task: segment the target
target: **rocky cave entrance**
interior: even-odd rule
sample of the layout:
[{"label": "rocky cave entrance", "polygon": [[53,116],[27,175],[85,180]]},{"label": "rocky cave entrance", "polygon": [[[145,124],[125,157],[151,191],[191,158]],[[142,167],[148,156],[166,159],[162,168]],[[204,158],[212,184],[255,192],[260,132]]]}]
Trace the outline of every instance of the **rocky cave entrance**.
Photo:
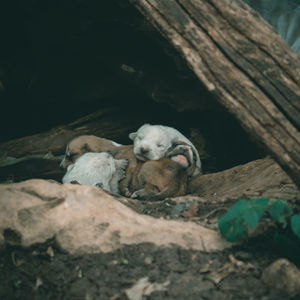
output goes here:
[{"label": "rocky cave entrance", "polygon": [[[1,111],[2,130],[0,147],[2,155],[0,177],[1,182],[25,180],[31,178],[44,178],[60,180],[62,174],[58,169],[58,158],[50,160],[28,157],[32,155],[44,155],[50,152],[55,156],[63,155],[66,143],[74,136],[81,134],[93,134],[111,139],[120,143],[129,144],[128,134],[144,123],[162,124],[174,127],[190,138],[197,147],[201,157],[205,173],[220,171],[261,157],[265,154],[252,142],[236,120],[223,108],[198,80],[177,52],[145,19],[132,5],[123,1],[74,1],[49,1],[43,2],[35,1],[31,3],[19,2],[17,6],[6,4],[6,14],[1,17],[2,28],[8,27],[12,30],[5,35],[1,53],[2,61],[0,65],[1,95],[4,100]],[[83,119],[87,114],[89,121]],[[14,162],[10,157],[18,158]]]}]

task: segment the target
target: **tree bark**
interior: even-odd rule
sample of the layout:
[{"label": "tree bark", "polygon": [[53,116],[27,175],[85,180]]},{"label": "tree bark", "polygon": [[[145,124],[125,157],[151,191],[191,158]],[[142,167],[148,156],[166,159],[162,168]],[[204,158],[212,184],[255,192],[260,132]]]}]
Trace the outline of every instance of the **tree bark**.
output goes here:
[{"label": "tree bark", "polygon": [[250,7],[238,0],[131,0],[132,4],[142,13],[181,54],[199,79],[216,98],[224,106],[239,120],[242,125],[274,158],[300,188],[300,62],[297,56],[272,28],[254,11]]},{"label": "tree bark", "polygon": [[[57,156],[64,154],[68,142],[76,136],[86,134],[93,134],[97,136],[105,137],[116,141],[125,140],[133,125],[136,129],[143,121],[144,115],[136,116],[133,111],[131,116],[127,110],[124,114],[124,109],[117,107],[104,108],[79,119],[66,125],[59,126],[52,129],[50,131],[20,138],[6,142],[0,144],[0,182],[17,182],[32,178],[53,179],[60,181],[65,172],[60,170],[59,166],[62,156]],[[46,155],[50,152],[55,156]]]},{"label": "tree bark", "polygon": [[79,135],[90,134],[107,138],[117,141],[127,138],[128,134],[132,128],[138,127],[143,121],[144,115],[136,116],[133,111],[131,116],[127,110],[124,114],[124,109],[116,107],[110,107],[101,109],[66,125],[56,127],[46,132],[20,138],[6,142],[0,144],[0,157],[10,157],[19,158],[25,156],[43,154],[50,152],[55,155],[64,154],[67,143],[73,138]]}]

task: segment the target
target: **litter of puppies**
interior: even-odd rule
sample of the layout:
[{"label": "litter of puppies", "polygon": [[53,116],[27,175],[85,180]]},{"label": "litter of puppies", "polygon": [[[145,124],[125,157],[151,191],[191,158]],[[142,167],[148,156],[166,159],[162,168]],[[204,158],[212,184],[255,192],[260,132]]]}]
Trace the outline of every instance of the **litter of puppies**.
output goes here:
[{"label": "litter of puppies", "polygon": [[64,183],[74,183],[92,185],[100,187],[110,192],[119,193],[124,196],[144,200],[161,200],[167,197],[173,197],[185,195],[187,187],[188,180],[201,174],[201,162],[197,150],[190,140],[175,129],[168,126],[144,124],[135,132],[129,134],[129,138],[133,140],[133,145],[121,145],[110,140],[90,135],[84,135],[76,137],[69,142],[66,148],[66,152],[60,166],[66,173],[62,181]]}]

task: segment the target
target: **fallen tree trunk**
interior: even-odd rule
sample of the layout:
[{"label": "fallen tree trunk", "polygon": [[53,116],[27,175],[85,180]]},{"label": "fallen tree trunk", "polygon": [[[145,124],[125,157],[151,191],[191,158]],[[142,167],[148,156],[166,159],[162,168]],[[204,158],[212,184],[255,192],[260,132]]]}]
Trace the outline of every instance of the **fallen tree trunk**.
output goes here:
[{"label": "fallen tree trunk", "polygon": [[278,164],[274,160],[267,156],[266,158],[257,160],[222,171],[211,174],[207,174],[196,177],[191,180],[188,185],[188,189],[187,193],[200,196],[205,199],[205,203],[216,203],[220,204],[227,202],[233,202],[243,198],[248,199],[259,198],[282,199],[292,202],[300,199],[300,192],[287,175],[282,170]]},{"label": "fallen tree trunk", "polygon": [[300,189],[300,134],[298,130],[300,126],[300,62],[297,56],[288,46],[261,17],[245,4],[238,0],[131,0],[132,4],[165,36],[182,55],[199,79],[216,98],[224,106],[239,120],[242,125],[272,156],[282,167]]},{"label": "fallen tree trunk", "polygon": [[17,158],[24,157],[22,156],[45,154],[49,152],[55,155],[64,154],[67,143],[73,138],[79,135],[88,134],[92,134],[118,141],[125,138],[133,127],[138,127],[141,123],[144,116],[136,116],[133,118],[129,117],[127,110],[124,114],[124,109],[115,107],[101,109],[66,125],[56,127],[46,132],[20,138],[6,142],[0,144],[0,159],[5,160],[7,156]]}]

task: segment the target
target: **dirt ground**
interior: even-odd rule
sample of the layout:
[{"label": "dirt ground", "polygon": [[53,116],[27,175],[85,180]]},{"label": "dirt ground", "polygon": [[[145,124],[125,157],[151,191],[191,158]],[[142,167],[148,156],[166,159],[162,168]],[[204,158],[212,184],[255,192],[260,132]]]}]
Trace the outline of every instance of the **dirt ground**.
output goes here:
[{"label": "dirt ground", "polygon": [[[0,251],[0,299],[44,300],[49,299],[82,299],[86,300],[99,299],[129,299],[128,290],[143,278],[153,289],[138,298],[138,292],[134,292],[136,297],[131,299],[270,299],[289,299],[286,295],[281,294],[278,290],[268,287],[261,279],[262,270],[277,258],[282,257],[271,245],[271,235],[266,235],[251,241],[242,246],[238,246],[222,252],[208,253],[193,251],[183,250],[176,246],[169,248],[160,248],[151,244],[143,244],[126,246],[114,252],[89,255],[75,256],[62,252],[53,241],[26,249],[22,249],[15,247],[8,247]],[[155,203],[147,202],[140,202],[134,207],[139,212],[157,217],[178,218],[195,222],[206,217],[209,226],[209,219],[217,217],[222,214],[222,207],[217,209],[213,205],[204,207],[197,207],[197,211],[190,209],[188,214],[183,213],[184,209],[170,199]],[[160,291],[159,284],[163,287]]]},{"label": "dirt ground", "polygon": [[[291,298],[277,290],[275,282],[270,288],[261,278],[265,268],[279,258],[287,257],[300,268],[300,259],[297,253],[298,261],[292,259],[272,244],[273,233],[271,229],[260,236],[221,252],[204,252],[192,250],[183,250],[177,245],[167,248],[158,247],[152,244],[127,245],[113,252],[74,256],[62,251],[53,240],[27,249],[9,246],[0,250],[0,300],[36,300],[59,299],[66,300],[127,299],[131,300],[160,299],[207,299],[211,300],[226,299],[271,299],[300,299],[298,295]],[[254,162],[241,167],[214,174],[201,176],[201,197],[191,195],[183,197],[171,198],[156,202],[132,200],[121,197],[114,198],[139,213],[165,219],[179,219],[185,222],[194,222],[212,229],[216,229],[218,220],[241,195],[241,190],[248,197],[273,197],[278,194],[281,199],[290,199],[290,204],[296,205],[299,193],[279,167],[267,159]],[[142,286],[141,290],[133,292],[135,297],[130,296],[131,288]],[[300,213],[298,206],[294,213]]]}]

